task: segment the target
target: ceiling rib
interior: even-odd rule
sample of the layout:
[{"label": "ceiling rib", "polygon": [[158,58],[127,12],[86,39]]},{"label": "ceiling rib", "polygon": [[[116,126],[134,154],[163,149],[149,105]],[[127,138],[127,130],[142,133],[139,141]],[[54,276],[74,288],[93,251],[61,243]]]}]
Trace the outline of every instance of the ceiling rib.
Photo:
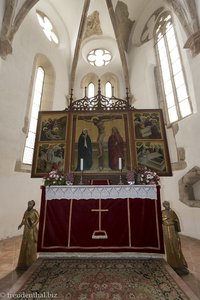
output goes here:
[{"label": "ceiling rib", "polygon": [[[124,45],[120,32],[113,7],[111,0],[106,0],[106,2],[111,20],[116,40],[118,47],[121,60],[122,68],[124,76],[125,83],[126,89],[127,87],[130,93],[130,86],[128,68],[125,53]],[[76,42],[75,50],[73,58],[70,77],[69,92],[74,88],[75,76],[77,68],[78,60],[80,52],[81,44],[83,37],[84,30],[86,21],[87,19],[87,15],[91,0],[86,0],[84,4],[83,10],[79,27],[79,30]]]},{"label": "ceiling rib", "polygon": [[90,0],[85,0],[83,10],[79,27],[79,30],[76,42],[76,44],[73,59],[71,71],[69,89],[69,95],[71,90],[72,89],[74,88],[75,75],[77,67],[81,44],[83,36],[85,25],[87,19],[87,15],[90,3]]},{"label": "ceiling rib", "polygon": [[125,53],[124,45],[120,32],[113,7],[111,0],[106,0],[106,2],[111,20],[113,27],[114,32],[118,47],[120,55],[122,66],[125,82],[126,89],[127,87],[130,93],[130,85],[128,68]]}]

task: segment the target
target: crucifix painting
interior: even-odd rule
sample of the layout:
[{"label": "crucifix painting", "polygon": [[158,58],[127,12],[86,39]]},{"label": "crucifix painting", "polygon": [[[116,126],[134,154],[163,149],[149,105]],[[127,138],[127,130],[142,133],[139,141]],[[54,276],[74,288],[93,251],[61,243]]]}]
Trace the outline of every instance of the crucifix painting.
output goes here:
[{"label": "crucifix painting", "polygon": [[73,132],[74,140],[72,146],[72,163],[73,168],[78,172],[80,169],[80,161],[81,157],[85,161],[84,166],[84,171],[91,172],[97,171],[100,172],[113,172],[119,169],[119,158],[122,159],[123,168],[127,168],[127,162],[128,158],[127,151],[128,136],[126,128],[127,126],[127,119],[125,114],[114,113],[108,114],[109,113],[101,114],[96,113],[94,114],[83,114],[75,115],[73,119]]}]

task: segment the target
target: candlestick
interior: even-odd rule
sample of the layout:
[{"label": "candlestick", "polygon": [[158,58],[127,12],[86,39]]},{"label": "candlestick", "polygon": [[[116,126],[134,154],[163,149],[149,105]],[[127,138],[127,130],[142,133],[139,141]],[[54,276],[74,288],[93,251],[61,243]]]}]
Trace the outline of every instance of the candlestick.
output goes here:
[{"label": "candlestick", "polygon": [[123,158],[119,157],[119,170],[122,170],[122,159]]},{"label": "candlestick", "polygon": [[79,185],[83,185],[83,171],[82,169],[81,173]]},{"label": "candlestick", "polygon": [[83,171],[83,158],[81,158],[80,161],[80,170]]},{"label": "candlestick", "polygon": [[119,183],[117,184],[122,185],[123,185],[122,176],[122,168],[120,171],[119,179]]}]

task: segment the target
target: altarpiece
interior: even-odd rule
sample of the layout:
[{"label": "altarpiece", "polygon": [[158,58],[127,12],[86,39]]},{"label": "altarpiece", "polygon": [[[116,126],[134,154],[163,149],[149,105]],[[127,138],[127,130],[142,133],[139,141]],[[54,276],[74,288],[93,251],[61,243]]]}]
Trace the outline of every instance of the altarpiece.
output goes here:
[{"label": "altarpiece", "polygon": [[[171,176],[171,170],[163,117],[161,109],[136,109],[130,106],[128,94],[125,100],[114,97],[108,98],[102,95],[99,82],[98,94],[90,99],[86,95],[81,99],[73,101],[72,96],[69,107],[63,111],[45,111],[39,113],[37,132],[32,171],[32,177],[42,177],[46,175],[52,170],[56,170],[62,173],[72,172],[76,179],[74,185],[44,186],[42,188],[38,249],[39,252],[71,252],[75,251],[86,252],[120,251],[164,253],[160,200],[160,186],[152,185],[136,185],[130,186],[123,183],[125,175],[128,171],[140,166],[149,168],[157,172],[158,176]],[[91,185],[95,180],[103,185]],[[80,183],[79,179],[84,173],[84,180]],[[120,180],[124,176],[123,181],[118,182],[120,169]],[[110,185],[104,185],[105,180]]]},{"label": "altarpiece", "polygon": [[125,175],[127,170],[131,170],[139,166],[145,166],[157,172],[159,176],[171,176],[171,168],[164,123],[161,109],[136,109],[130,106],[129,101],[128,92],[125,100],[114,97],[108,98],[102,95],[99,82],[99,90],[96,96],[89,98],[86,95],[81,99],[73,101],[71,94],[71,101],[69,107],[63,111],[41,111],[39,114],[32,171],[32,177],[43,177],[53,169],[56,169],[63,173],[72,172],[79,177],[80,171],[80,158],[84,158],[84,175],[87,184],[87,179],[100,177],[115,178],[119,170],[119,158],[122,158],[122,171]]}]

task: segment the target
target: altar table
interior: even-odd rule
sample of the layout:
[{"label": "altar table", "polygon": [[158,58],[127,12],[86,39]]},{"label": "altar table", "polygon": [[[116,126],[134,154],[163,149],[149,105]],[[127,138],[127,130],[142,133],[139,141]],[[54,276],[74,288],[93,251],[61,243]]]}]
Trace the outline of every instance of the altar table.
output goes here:
[{"label": "altar table", "polygon": [[41,205],[38,242],[38,252],[133,252],[156,253],[164,253],[161,213],[160,196],[160,187],[152,185],[106,185],[96,186],[74,185],[72,186],[58,186],[42,187]]}]

